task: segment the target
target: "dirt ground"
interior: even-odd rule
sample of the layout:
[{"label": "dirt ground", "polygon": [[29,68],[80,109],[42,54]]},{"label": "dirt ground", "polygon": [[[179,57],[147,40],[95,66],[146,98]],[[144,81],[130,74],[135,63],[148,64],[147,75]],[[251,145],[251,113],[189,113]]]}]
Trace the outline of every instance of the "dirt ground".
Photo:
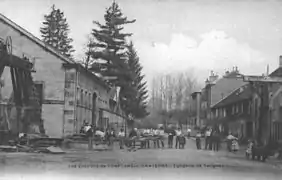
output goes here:
[{"label": "dirt ground", "polygon": [[214,152],[202,150],[200,151],[196,150],[194,142],[189,139],[185,149],[150,149],[138,150],[135,152],[129,152],[125,150],[121,150],[116,147],[110,151],[89,151],[77,150],[67,151],[66,154],[57,155],[51,154],[21,153],[0,153],[0,169],[3,179],[9,178],[13,175],[17,175],[23,177],[30,175],[42,177],[46,177],[57,174],[52,179],[56,178],[63,179],[62,175],[68,179],[77,178],[85,176],[107,179],[111,177],[127,177],[138,178],[142,177],[151,178],[155,176],[165,179],[172,175],[178,176],[181,180],[182,176],[196,177],[207,177],[220,179],[224,177],[231,177],[235,176],[244,178],[248,177],[258,179],[271,177],[271,179],[281,179],[282,175],[282,170],[273,164],[269,163],[265,163],[249,160],[223,151],[219,152]]}]

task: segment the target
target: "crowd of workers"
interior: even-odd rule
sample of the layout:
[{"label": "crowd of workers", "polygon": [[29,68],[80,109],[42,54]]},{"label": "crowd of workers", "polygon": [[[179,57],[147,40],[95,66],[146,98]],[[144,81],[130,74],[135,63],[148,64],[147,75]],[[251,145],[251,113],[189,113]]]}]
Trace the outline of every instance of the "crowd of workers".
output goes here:
[{"label": "crowd of workers", "polygon": [[[112,147],[115,140],[118,140],[119,142],[120,149],[124,149],[125,146],[135,148],[137,142],[141,142],[140,143],[141,148],[150,148],[150,142],[153,142],[154,148],[165,148],[165,136],[168,136],[168,148],[173,148],[173,142],[175,138],[175,148],[183,149],[185,147],[186,141],[184,134],[180,128],[176,130],[170,129],[166,131],[162,127],[155,129],[141,129],[133,128],[126,137],[125,130],[121,128],[117,134],[113,128],[109,128],[105,130],[102,128],[98,128],[87,123],[84,123],[82,127],[80,132],[85,134],[89,137],[93,137],[93,135],[102,139],[111,147]],[[187,135],[190,135],[189,131]]]},{"label": "crowd of workers", "polygon": [[[86,123],[85,123],[81,129],[81,133],[85,133],[89,137],[93,137],[93,135],[100,138],[104,140],[108,146],[113,147],[114,142],[118,140],[120,149],[124,149],[126,147],[130,147],[135,148],[138,141],[141,148],[150,148],[150,142],[153,142],[154,148],[165,148],[165,137],[167,137],[167,148],[173,148],[173,145],[175,148],[184,149],[186,142],[185,134],[189,138],[191,134],[191,130],[189,127],[186,134],[179,127],[175,130],[170,128],[165,131],[163,127],[152,129],[154,128],[148,129],[140,129],[134,128],[130,131],[128,136],[126,136],[125,130],[121,128],[119,132],[115,132],[114,128],[109,128],[105,130],[102,128],[97,128]],[[199,130],[196,134],[196,146],[198,150],[202,149],[201,144],[202,139],[203,136],[205,141],[204,145],[206,150],[218,151],[221,146],[221,138],[220,131],[214,128],[207,128],[203,135]],[[229,134],[227,137],[230,141],[227,142],[228,148],[232,146],[231,141],[237,138]]]}]

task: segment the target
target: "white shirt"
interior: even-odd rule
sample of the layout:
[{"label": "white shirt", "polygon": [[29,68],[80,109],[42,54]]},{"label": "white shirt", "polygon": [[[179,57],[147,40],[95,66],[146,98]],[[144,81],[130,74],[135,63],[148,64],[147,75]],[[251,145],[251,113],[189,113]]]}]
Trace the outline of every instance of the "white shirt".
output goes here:
[{"label": "white shirt", "polygon": [[165,134],[164,130],[159,130],[159,135],[164,136]]},{"label": "white shirt", "polygon": [[125,136],[125,132],[119,132],[118,135],[120,137],[124,137]]},{"label": "white shirt", "polygon": [[227,138],[229,140],[238,139],[232,135],[228,135]]},{"label": "white shirt", "polygon": [[100,135],[98,136],[104,137],[105,135],[105,133],[99,130],[97,130],[95,135]]},{"label": "white shirt", "polygon": [[154,135],[159,135],[159,131],[158,130],[154,130]]},{"label": "white shirt", "polygon": [[191,132],[191,131],[190,127],[187,131],[187,132]]},{"label": "white shirt", "polygon": [[175,133],[176,131],[176,136],[180,136],[182,134],[181,130],[176,130]]},{"label": "white shirt", "polygon": [[211,134],[211,131],[206,131],[206,133],[205,133],[208,138]]},{"label": "white shirt", "polygon": [[91,130],[91,126],[88,125],[84,127],[84,131],[87,132],[90,128]]}]

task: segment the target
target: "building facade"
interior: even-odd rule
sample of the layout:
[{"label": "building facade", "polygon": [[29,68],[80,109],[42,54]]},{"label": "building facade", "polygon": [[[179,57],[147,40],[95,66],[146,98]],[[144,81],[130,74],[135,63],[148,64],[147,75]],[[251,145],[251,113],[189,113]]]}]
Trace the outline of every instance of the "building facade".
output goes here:
[{"label": "building facade", "polygon": [[121,111],[117,108],[118,104],[114,99],[116,92],[116,88],[112,89],[108,86],[102,80],[92,73],[87,70],[79,64],[70,64],[68,63],[63,65],[65,69],[65,91],[64,122],[63,132],[64,136],[76,133],[79,133],[80,129],[85,121],[96,126],[104,129],[109,127],[117,129],[125,128],[126,124],[126,118],[122,116]]},{"label": "building facade", "polygon": [[190,127],[201,127],[202,123],[201,122],[201,115],[200,117],[201,109],[201,92],[197,92],[199,91],[192,93],[191,96],[190,101],[191,101],[190,105],[189,114],[189,123],[188,123]]},{"label": "building facade", "polygon": [[[24,56],[33,61],[35,60],[35,73],[33,73],[33,79],[42,96],[42,117],[44,121],[44,126],[47,134],[51,136],[60,137],[62,134],[62,123],[64,103],[64,85],[65,73],[63,68],[62,70],[62,63],[73,63],[73,61],[63,56],[58,53],[53,49],[45,44],[33,35],[16,24],[4,16],[0,14],[0,37],[5,40],[6,38],[10,36],[12,40],[12,54],[16,56],[22,57]],[[3,88],[1,89],[2,97],[2,101],[7,101],[11,96],[13,91],[10,72],[9,68],[5,68],[2,77],[4,84]],[[11,109],[12,113],[10,119],[11,120],[17,116],[14,115],[14,109]]]},{"label": "building facade", "polygon": [[255,128],[254,124],[255,120],[254,115],[255,112],[252,112],[252,103],[253,99],[251,87],[249,84],[247,84],[235,90],[211,108],[211,118],[210,125],[214,125],[218,127],[220,131],[226,135],[230,132],[236,135],[241,139],[248,138],[253,138],[255,135]]},{"label": "building facade", "polygon": [[[45,133],[51,137],[60,137],[78,132],[82,125],[83,121],[89,122],[105,128],[111,126],[120,127],[124,126],[124,117],[121,112],[116,107],[118,103],[111,98],[117,92],[111,89],[99,78],[71,60],[63,56],[50,47],[33,35],[4,16],[0,14],[0,38],[5,39],[10,36],[12,40],[12,54],[21,57],[26,57],[34,62],[36,72],[33,75],[33,79],[36,85],[38,91],[41,96],[42,106],[42,118],[44,122]],[[13,91],[9,68],[5,68],[1,78],[1,93],[1,102],[7,102],[11,97]],[[9,119],[12,120],[16,118],[13,107],[9,114]],[[110,107],[111,101],[114,105]]]}]

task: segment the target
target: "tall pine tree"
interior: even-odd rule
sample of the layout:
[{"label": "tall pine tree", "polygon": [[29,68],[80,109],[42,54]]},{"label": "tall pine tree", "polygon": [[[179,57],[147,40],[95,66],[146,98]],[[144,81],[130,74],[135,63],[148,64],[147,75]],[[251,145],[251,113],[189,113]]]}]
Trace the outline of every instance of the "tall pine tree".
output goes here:
[{"label": "tall pine tree", "polygon": [[136,20],[128,20],[123,14],[117,3],[113,2],[111,6],[107,8],[104,17],[105,22],[104,24],[94,21],[94,24],[99,28],[94,28],[92,31],[92,36],[93,42],[89,44],[89,48],[94,48],[94,50],[90,51],[92,59],[94,60],[90,70],[101,76],[112,86],[120,86],[120,98],[121,106],[125,111],[127,115],[132,112],[128,111],[129,99],[128,93],[133,91],[128,84],[132,81],[132,77],[127,63],[127,57],[126,53],[127,49],[127,45],[126,38],[131,36],[133,34],[127,33],[122,33],[123,26],[127,24],[134,23]]},{"label": "tall pine tree", "polygon": [[43,27],[40,28],[41,36],[43,41],[52,47],[63,55],[67,57],[72,58],[72,54],[74,51],[73,47],[71,44],[73,40],[69,37],[69,30],[70,32],[69,26],[63,12],[59,9],[56,9],[55,5],[53,5],[49,14],[44,16],[44,18]]},{"label": "tall pine tree", "polygon": [[147,104],[148,92],[146,82],[144,79],[145,75],[142,74],[142,70],[143,68],[140,63],[139,60],[139,56],[138,58],[137,52],[132,42],[129,43],[127,54],[128,60],[128,64],[133,80],[130,84],[131,85],[132,93],[128,96],[130,96],[130,101],[129,106],[130,110],[135,117],[138,118],[143,118],[148,115],[147,108]]}]

